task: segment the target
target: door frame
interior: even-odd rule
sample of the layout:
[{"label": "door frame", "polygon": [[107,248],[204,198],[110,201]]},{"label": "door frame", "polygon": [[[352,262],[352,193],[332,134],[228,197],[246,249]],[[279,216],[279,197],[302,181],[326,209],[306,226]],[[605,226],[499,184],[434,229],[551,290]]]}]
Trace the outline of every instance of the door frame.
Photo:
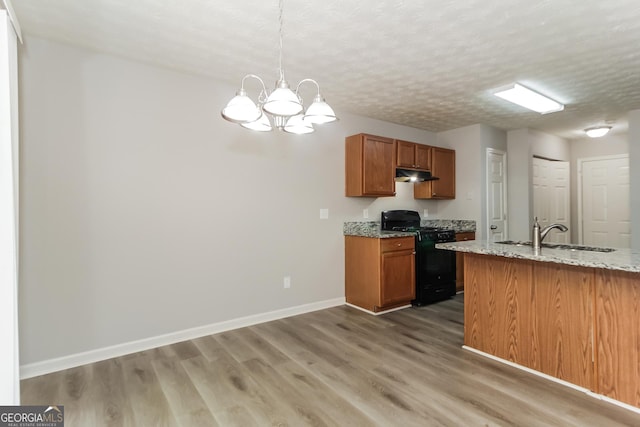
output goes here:
[{"label": "door frame", "polygon": [[577,204],[578,236],[578,244],[583,244],[584,240],[583,233],[583,209],[582,205],[583,191],[583,178],[582,171],[583,163],[592,161],[621,159],[625,158],[629,160],[629,153],[622,153],[620,154],[579,158],[577,160],[577,175],[576,179],[577,183]]},{"label": "door frame", "polygon": [[501,155],[503,159],[504,170],[503,177],[503,206],[504,210],[503,214],[505,219],[504,222],[504,239],[508,240],[508,222],[509,220],[507,214],[508,210],[507,183],[507,152],[496,148],[487,147],[485,155],[485,203],[486,207],[485,212],[485,222],[484,227],[486,240],[489,241],[490,237],[490,206],[489,199],[491,178],[490,180],[490,170],[489,155],[492,154]]}]

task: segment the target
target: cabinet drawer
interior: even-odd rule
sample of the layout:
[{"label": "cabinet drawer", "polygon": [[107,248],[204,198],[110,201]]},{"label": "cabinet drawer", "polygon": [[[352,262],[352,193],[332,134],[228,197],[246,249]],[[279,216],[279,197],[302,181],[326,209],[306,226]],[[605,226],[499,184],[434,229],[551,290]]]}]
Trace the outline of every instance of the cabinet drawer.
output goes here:
[{"label": "cabinet drawer", "polygon": [[380,239],[381,243],[381,252],[385,252],[405,250],[414,250],[415,237],[401,237],[399,238],[392,238]]},{"label": "cabinet drawer", "polygon": [[456,241],[462,241],[475,240],[475,232],[464,232],[460,233],[456,233]]}]

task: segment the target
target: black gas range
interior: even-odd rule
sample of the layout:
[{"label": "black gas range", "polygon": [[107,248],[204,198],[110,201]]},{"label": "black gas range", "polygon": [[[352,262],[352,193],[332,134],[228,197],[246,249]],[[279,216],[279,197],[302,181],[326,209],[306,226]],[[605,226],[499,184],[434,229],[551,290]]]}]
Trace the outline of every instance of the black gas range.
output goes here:
[{"label": "black gas range", "polygon": [[419,212],[407,210],[392,210],[381,212],[381,232],[415,232],[416,297],[412,302],[415,307],[447,299],[455,295],[455,289],[456,263],[455,252],[437,249],[435,247],[436,243],[451,242],[455,241],[455,231],[451,229],[432,227],[421,227]]}]

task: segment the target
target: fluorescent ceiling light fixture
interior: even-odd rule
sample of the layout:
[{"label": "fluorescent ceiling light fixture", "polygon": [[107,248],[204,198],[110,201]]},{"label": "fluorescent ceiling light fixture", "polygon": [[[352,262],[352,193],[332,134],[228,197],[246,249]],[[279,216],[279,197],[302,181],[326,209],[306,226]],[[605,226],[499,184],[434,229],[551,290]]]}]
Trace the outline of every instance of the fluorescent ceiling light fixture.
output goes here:
[{"label": "fluorescent ceiling light fixture", "polygon": [[585,133],[590,137],[592,138],[596,138],[601,137],[605,135],[611,130],[611,126],[598,126],[600,127],[596,127],[585,129]]},{"label": "fluorescent ceiling light fixture", "polygon": [[494,93],[494,95],[531,110],[544,114],[560,111],[564,110],[564,105],[531,90],[519,84],[515,83],[508,88]]}]

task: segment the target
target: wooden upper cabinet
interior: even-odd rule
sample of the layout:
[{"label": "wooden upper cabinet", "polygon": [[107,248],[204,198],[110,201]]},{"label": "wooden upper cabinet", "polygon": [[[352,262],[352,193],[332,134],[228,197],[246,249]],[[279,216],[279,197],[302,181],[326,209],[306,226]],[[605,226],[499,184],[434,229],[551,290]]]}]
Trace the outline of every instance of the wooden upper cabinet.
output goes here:
[{"label": "wooden upper cabinet", "polygon": [[406,141],[396,140],[396,159],[398,167],[407,168],[427,170],[431,169],[431,147],[424,145]]},{"label": "wooden upper cabinet", "polygon": [[426,170],[431,169],[431,147],[413,142],[396,140],[396,165],[401,168],[421,169]]},{"label": "wooden upper cabinet", "polygon": [[393,139],[364,134],[351,135],[345,139],[345,156],[346,196],[369,196],[374,197],[395,195],[395,145]]},{"label": "wooden upper cabinet", "polygon": [[419,199],[455,199],[455,150],[453,150],[437,147],[430,147],[431,153],[431,172],[433,176],[439,178],[439,180],[416,183],[414,186],[414,198]]},{"label": "wooden upper cabinet", "polygon": [[420,144],[416,144],[415,148],[415,152],[416,168],[430,170],[432,166],[431,155],[431,151],[432,153],[431,147]]}]

